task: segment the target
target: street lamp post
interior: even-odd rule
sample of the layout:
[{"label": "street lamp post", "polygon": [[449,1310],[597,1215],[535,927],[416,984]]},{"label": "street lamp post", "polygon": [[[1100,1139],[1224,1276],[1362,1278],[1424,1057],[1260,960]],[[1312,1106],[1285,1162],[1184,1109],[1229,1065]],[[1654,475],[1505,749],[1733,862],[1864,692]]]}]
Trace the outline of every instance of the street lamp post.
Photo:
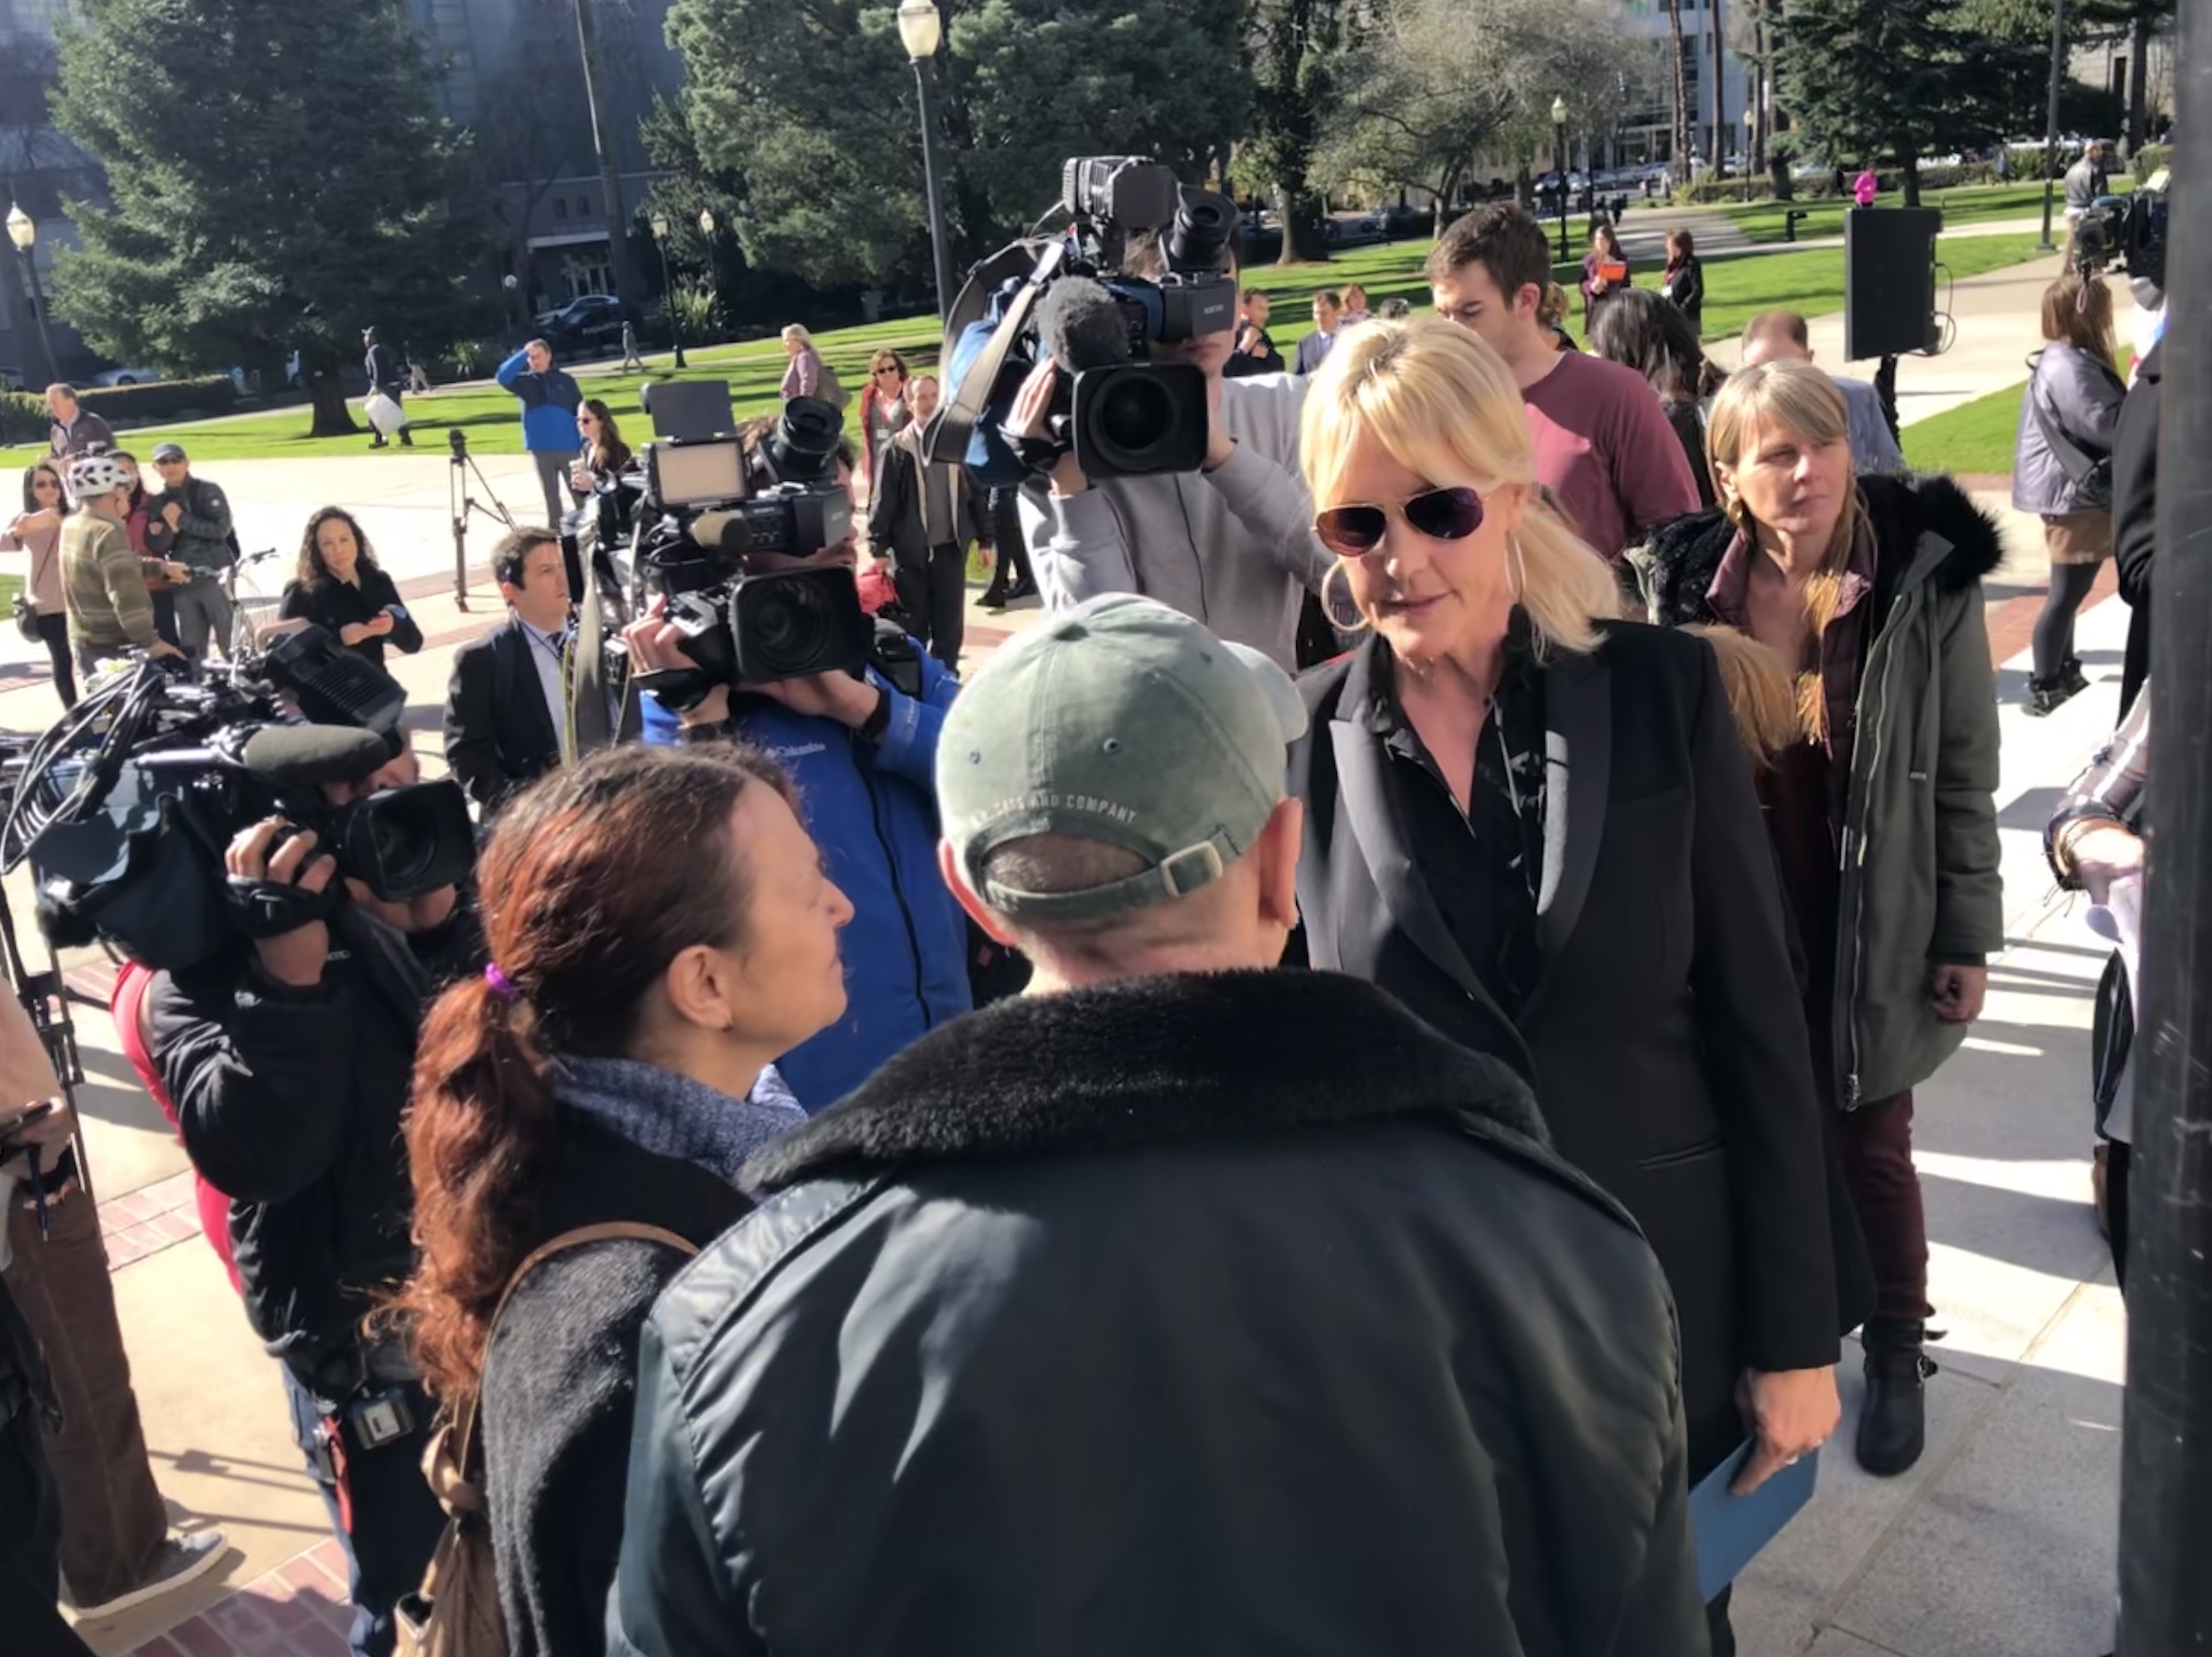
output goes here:
[{"label": "street lamp post", "polygon": [[1565,155],[1565,126],[1568,111],[1563,97],[1555,95],[1550,111],[1554,129],[1554,171],[1558,185],[1559,259],[1565,263],[1570,257],[1567,222],[1567,185]]},{"label": "street lamp post", "polygon": [[33,250],[36,239],[36,224],[18,204],[13,204],[5,222],[8,235],[23,261],[28,277],[31,295],[45,363],[42,385],[58,378],[58,364],[51,337],[45,304]]},{"label": "street lamp post", "polygon": [[698,216],[697,224],[707,247],[706,277],[710,301],[719,297],[714,246],[718,221],[710,208],[702,208]]},{"label": "street lamp post", "polygon": [[649,222],[656,242],[663,278],[664,308],[668,317],[673,348],[673,367],[679,371],[687,367],[678,310],[674,301],[666,248],[672,227],[665,214],[655,214]]},{"label": "street lamp post", "polygon": [[942,44],[942,16],[933,0],[902,0],[896,11],[897,27],[916,75],[927,197],[940,319],[948,318],[955,294],[940,199],[933,112],[930,90],[931,64]]},{"label": "street lamp post", "polygon": [[2061,94],[2066,64],[2064,14],[2064,0],[2054,0],[2053,42],[2049,82],[2045,146],[2044,155],[2045,185],[2039,250],[2048,252],[2053,248],[2052,230]]}]

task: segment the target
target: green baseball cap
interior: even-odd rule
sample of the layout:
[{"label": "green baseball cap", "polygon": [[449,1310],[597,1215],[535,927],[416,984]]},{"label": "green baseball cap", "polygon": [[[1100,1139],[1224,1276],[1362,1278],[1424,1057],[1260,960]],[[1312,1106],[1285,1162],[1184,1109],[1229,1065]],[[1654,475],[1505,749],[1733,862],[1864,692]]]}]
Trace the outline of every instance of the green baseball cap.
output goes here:
[{"label": "green baseball cap", "polygon": [[[1288,747],[1307,730],[1307,713],[1287,674],[1260,652],[1218,639],[1197,621],[1142,596],[1109,593],[1051,618],[1001,649],[957,698],[942,728],[936,765],[939,816],[966,883],[997,913],[1033,920],[1086,920],[1145,907],[1198,891],[1250,849],[1284,794]],[[989,853],[1011,841],[1051,833],[1122,847],[1146,859],[1145,871],[1086,891],[1044,894],[1012,890],[983,875]]]}]

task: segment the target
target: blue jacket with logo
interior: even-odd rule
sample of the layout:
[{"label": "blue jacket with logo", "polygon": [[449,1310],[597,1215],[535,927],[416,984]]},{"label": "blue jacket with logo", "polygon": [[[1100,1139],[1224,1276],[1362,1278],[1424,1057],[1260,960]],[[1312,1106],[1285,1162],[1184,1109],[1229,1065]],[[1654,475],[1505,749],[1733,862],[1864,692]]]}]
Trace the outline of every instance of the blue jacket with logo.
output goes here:
[{"label": "blue jacket with logo", "polygon": [[[849,998],[843,1019],[776,1061],[785,1081],[806,1112],[817,1113],[857,1087],[884,1061],[932,1029],[971,1010],[964,917],[943,881],[937,862],[939,827],[934,796],[934,763],[944,715],[959,690],[958,680],[924,653],[921,699],[902,695],[871,668],[868,681],[890,692],[890,723],[879,746],[831,719],[799,714],[764,697],[739,697],[737,725],[746,740],[780,764],[793,781],[807,827],[824,854],[830,874],[851,901],[856,913],[839,940]],[[662,744],[677,741],[680,722],[650,696],[644,699],[645,741]]]},{"label": "blue jacket with logo", "polygon": [[575,379],[556,366],[542,374],[529,369],[526,350],[515,353],[495,373],[496,383],[520,400],[526,450],[532,452],[575,453],[582,442],[575,423],[576,411],[583,398]]}]

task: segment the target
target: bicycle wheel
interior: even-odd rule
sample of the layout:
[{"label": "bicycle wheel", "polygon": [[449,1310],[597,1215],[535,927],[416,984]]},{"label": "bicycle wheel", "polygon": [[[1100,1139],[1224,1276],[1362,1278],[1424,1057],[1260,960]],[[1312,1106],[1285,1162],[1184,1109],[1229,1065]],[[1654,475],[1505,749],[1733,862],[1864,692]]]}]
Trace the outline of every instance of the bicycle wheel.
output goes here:
[{"label": "bicycle wheel", "polygon": [[261,628],[278,620],[282,596],[240,595],[234,599],[234,621],[236,640],[240,650],[259,648]]}]

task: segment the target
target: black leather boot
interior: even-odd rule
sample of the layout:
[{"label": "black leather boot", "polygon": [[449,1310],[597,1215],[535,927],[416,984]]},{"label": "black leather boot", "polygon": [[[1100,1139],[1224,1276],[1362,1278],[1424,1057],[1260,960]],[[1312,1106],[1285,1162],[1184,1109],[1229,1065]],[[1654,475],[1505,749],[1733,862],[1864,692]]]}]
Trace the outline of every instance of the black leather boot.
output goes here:
[{"label": "black leather boot", "polygon": [[1925,1324],[1921,1320],[1869,1319],[1863,1332],[1867,1391],[1856,1438],[1856,1456],[1863,1469],[1878,1477],[1897,1477],[1915,1465],[1923,1453],[1925,1438],[1924,1380],[1936,1373],[1936,1365],[1924,1355]]}]

